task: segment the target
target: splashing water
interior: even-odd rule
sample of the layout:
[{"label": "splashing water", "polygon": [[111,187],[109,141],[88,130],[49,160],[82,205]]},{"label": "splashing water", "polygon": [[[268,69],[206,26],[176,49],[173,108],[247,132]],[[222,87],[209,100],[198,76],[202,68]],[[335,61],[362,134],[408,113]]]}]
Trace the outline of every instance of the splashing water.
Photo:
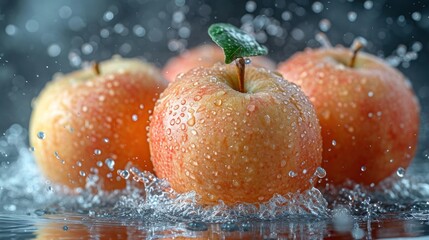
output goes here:
[{"label": "splashing water", "polygon": [[[0,170],[0,212],[33,213],[38,216],[53,213],[70,211],[86,214],[91,217],[104,217],[134,219],[144,219],[148,221],[158,221],[191,222],[190,228],[198,228],[198,222],[214,222],[225,223],[225,229],[238,227],[230,224],[245,220],[271,220],[304,218],[311,219],[332,219],[333,223],[343,224],[353,218],[371,218],[382,217],[387,213],[396,212],[402,216],[420,218],[429,216],[429,203],[425,201],[429,196],[429,185],[426,178],[422,176],[412,178],[405,175],[405,171],[386,180],[377,186],[364,187],[360,185],[349,182],[340,187],[328,187],[321,192],[315,188],[301,194],[274,195],[269,201],[257,205],[244,203],[233,206],[228,206],[221,201],[216,206],[203,206],[198,204],[199,196],[194,192],[180,194],[174,191],[166,180],[160,179],[148,172],[139,170],[134,167],[122,170],[118,170],[118,174],[127,182],[127,189],[110,192],[105,192],[97,188],[97,176],[88,175],[86,189],[71,190],[51,183],[42,177],[31,155],[31,150],[26,145],[27,131],[19,125],[12,125],[0,140],[0,151],[5,159],[2,163]],[[319,168],[316,174],[320,179],[326,176],[324,169]]]}]

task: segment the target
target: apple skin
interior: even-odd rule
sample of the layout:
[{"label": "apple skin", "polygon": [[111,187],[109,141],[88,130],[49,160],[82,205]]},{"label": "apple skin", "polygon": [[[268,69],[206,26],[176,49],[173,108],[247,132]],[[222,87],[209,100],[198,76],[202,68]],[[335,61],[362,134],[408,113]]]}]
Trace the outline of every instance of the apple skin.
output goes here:
[{"label": "apple skin", "polygon": [[[221,48],[213,44],[204,44],[188,50],[187,50],[178,56],[170,59],[167,63],[163,69],[163,75],[168,81],[173,82],[180,73],[184,73],[194,68],[199,67],[210,67],[217,63],[224,62],[224,54]],[[274,62],[268,58],[261,56],[251,57],[251,63],[247,65],[258,67],[262,67],[271,70],[275,70],[276,66]]]},{"label": "apple skin", "polygon": [[381,59],[366,53],[358,53],[354,68],[347,67],[352,57],[352,50],[341,47],[323,49],[308,49],[303,52],[297,53],[288,60],[279,64],[278,71],[288,80],[298,84],[314,104],[322,128],[323,148],[323,161],[322,166],[327,172],[327,182],[334,184],[340,184],[350,179],[358,183],[367,185],[376,184],[396,172],[399,167],[407,168],[415,154],[418,136],[420,107],[417,99],[412,90],[410,82],[398,71],[390,66]]},{"label": "apple skin", "polygon": [[[82,176],[81,171],[87,176],[92,173],[98,172],[102,189],[109,190],[125,188],[125,181],[118,177],[116,171],[106,166],[105,159],[112,158],[115,162],[114,169],[124,169],[128,161],[141,170],[153,171],[153,167],[150,161],[149,147],[147,137],[150,112],[153,108],[156,100],[168,84],[159,71],[153,66],[136,59],[127,59],[116,58],[99,63],[101,75],[97,75],[93,69],[85,69],[61,76],[48,83],[33,104],[33,110],[30,122],[30,142],[34,149],[34,154],[37,162],[45,176],[53,182],[65,185],[73,188],[85,186],[86,177]],[[37,136],[39,132],[45,133],[45,139],[41,139]],[[99,160],[104,166],[98,166]]]},{"label": "apple skin", "polygon": [[155,171],[158,177],[167,179],[171,184],[172,188],[181,193],[193,190],[201,196],[200,204],[216,204],[220,199],[227,204],[242,202],[256,203],[269,200],[275,193],[282,194],[306,190],[312,186],[311,180],[316,169],[321,163],[321,142],[320,127],[313,106],[297,85],[284,81],[280,76],[261,68],[247,67],[245,73],[244,94],[238,91],[237,73],[235,65],[222,65],[218,64],[210,68],[196,68],[181,76],[164,91],[157,102],[150,121],[149,142]]}]

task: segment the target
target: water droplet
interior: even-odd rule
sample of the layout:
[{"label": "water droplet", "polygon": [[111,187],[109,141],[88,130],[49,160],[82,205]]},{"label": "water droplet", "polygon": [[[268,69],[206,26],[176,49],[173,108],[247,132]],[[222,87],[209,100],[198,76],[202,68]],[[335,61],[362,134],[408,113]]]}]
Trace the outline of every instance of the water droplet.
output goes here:
[{"label": "water droplet", "polygon": [[117,172],[119,176],[123,178],[124,179],[128,179],[130,175],[129,171],[125,170],[118,170]]},{"label": "water droplet", "polygon": [[332,146],[336,146],[337,143],[336,140],[332,140]]},{"label": "water droplet", "polygon": [[42,140],[44,140],[46,137],[45,133],[41,131],[40,131],[37,133],[37,137]]},{"label": "water droplet", "polygon": [[330,20],[326,19],[322,19],[321,21],[320,19],[319,26],[319,27],[322,32],[326,32],[331,28],[331,24]]},{"label": "water droplet", "polygon": [[397,172],[397,174],[400,178],[404,177],[405,173],[405,169],[403,167],[399,167],[397,170],[396,174]]},{"label": "water droplet", "polygon": [[95,149],[94,152],[95,155],[101,155],[102,151],[99,149]]},{"label": "water droplet", "polygon": [[421,13],[419,12],[413,12],[411,16],[414,21],[420,21],[421,19]]},{"label": "water droplet", "polygon": [[103,162],[101,161],[97,161],[97,163],[96,163],[98,167],[102,167],[103,166]]},{"label": "water droplet", "polygon": [[114,159],[110,158],[107,158],[105,161],[105,163],[109,169],[113,169],[115,164],[115,163]]},{"label": "water droplet", "polygon": [[373,6],[373,2],[369,0],[368,0],[364,2],[364,7],[366,10],[370,10]]},{"label": "water droplet", "polygon": [[214,104],[217,106],[221,106],[222,104],[222,100],[220,99],[216,99],[218,100],[215,100]]},{"label": "water droplet", "polygon": [[355,22],[357,18],[357,13],[353,11],[352,11],[348,13],[347,16],[348,20],[351,22]]},{"label": "water droplet", "polygon": [[193,231],[207,231],[208,229],[207,225],[203,222],[190,222],[186,224],[186,229]]},{"label": "water droplet", "polygon": [[255,11],[255,10],[257,6],[255,2],[253,1],[248,1],[245,6],[246,11],[250,13]]},{"label": "water droplet", "polygon": [[221,226],[221,230],[229,232],[238,231],[239,228],[238,225],[234,222],[229,221],[224,223]]},{"label": "water droplet", "polygon": [[106,143],[110,142],[109,141],[109,138],[103,138],[103,142]]},{"label": "water droplet", "polygon": [[138,115],[137,114],[133,114],[132,116],[132,120],[135,122],[138,121]]},{"label": "water droplet", "polygon": [[318,1],[314,2],[312,5],[312,9],[314,13],[318,13],[322,12],[324,7],[322,3]]},{"label": "water droplet", "polygon": [[64,225],[63,228],[64,231],[68,231],[69,227],[66,225]]},{"label": "water droplet", "polygon": [[371,91],[368,92],[368,97],[373,97],[374,95],[375,94]]},{"label": "water droplet", "polygon": [[324,178],[326,175],[326,171],[325,169],[321,167],[317,167],[315,174],[316,176],[320,178]]},{"label": "water droplet", "polygon": [[247,110],[251,112],[253,112],[255,109],[256,108],[255,105],[251,104],[247,106]]},{"label": "water droplet", "polygon": [[87,174],[83,171],[79,171],[79,175],[83,177],[87,176],[85,175]]},{"label": "water droplet", "polygon": [[245,60],[245,64],[250,64],[251,63],[251,59],[250,58],[246,58]]},{"label": "water droplet", "polygon": [[289,175],[288,173],[289,177],[296,177],[297,175],[298,174],[293,171],[289,171]]},{"label": "water droplet", "polygon": [[366,170],[366,166],[362,166],[361,169],[362,172],[365,172]]}]

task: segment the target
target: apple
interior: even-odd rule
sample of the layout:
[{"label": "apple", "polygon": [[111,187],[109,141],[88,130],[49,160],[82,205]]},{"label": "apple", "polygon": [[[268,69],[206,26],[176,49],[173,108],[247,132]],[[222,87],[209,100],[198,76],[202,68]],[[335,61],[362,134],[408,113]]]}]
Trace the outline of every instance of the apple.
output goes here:
[{"label": "apple", "polygon": [[160,93],[165,89],[168,83],[154,66],[136,59],[117,58],[102,62],[93,69],[89,68],[56,77],[53,81],[49,82],[34,102],[30,125],[30,142],[33,147],[36,160],[42,171],[48,179],[55,183],[63,184],[72,188],[84,187],[89,174],[98,175],[102,189],[108,190],[125,188],[125,181],[120,178],[114,169],[123,169],[128,162],[142,170],[152,171],[153,167],[150,161],[149,147],[147,137],[148,118]]},{"label": "apple", "polygon": [[288,60],[279,64],[278,69],[284,78],[299,85],[314,105],[322,128],[323,148],[323,158],[322,167],[327,171],[327,182],[336,185],[344,182],[349,179],[357,183],[367,185],[376,184],[396,172],[398,168],[406,168],[414,157],[418,138],[419,120],[419,104],[409,81],[397,70],[389,66],[385,61],[372,55],[341,47],[330,48],[310,49],[295,54]]},{"label": "apple", "polygon": [[[217,46],[213,44],[204,44],[199,46],[192,49],[188,50],[176,57],[171,58],[167,63],[163,69],[163,75],[168,81],[173,82],[180,73],[184,73],[196,67],[210,67],[216,63],[224,61],[224,55],[222,49]],[[274,62],[268,58],[261,56],[252,57],[251,61],[249,65],[252,66],[263,67],[271,70],[275,70],[276,66]]]},{"label": "apple", "polygon": [[243,91],[239,91],[237,70],[234,65],[217,64],[208,68],[202,67],[194,69],[179,77],[167,87],[156,104],[150,121],[149,140],[152,160],[157,176],[168,180],[172,188],[179,192],[195,191],[201,196],[200,204],[217,204],[220,199],[227,204],[242,202],[256,203],[267,201],[275,194],[283,194],[311,189],[313,175],[321,163],[322,147],[319,123],[314,109],[311,103],[297,85],[288,82],[272,72],[261,68],[247,67],[245,70]]}]

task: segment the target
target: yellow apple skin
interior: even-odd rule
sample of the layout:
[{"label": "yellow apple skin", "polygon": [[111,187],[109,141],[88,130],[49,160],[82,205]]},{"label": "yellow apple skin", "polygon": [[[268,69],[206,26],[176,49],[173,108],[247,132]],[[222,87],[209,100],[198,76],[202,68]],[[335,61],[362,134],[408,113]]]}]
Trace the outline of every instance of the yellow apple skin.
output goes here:
[{"label": "yellow apple skin", "polygon": [[256,203],[267,201],[276,193],[283,194],[307,190],[312,186],[311,179],[316,169],[321,163],[321,142],[320,127],[313,106],[297,85],[284,81],[280,76],[261,68],[247,67],[245,72],[244,93],[237,91],[237,74],[235,65],[216,65],[210,68],[196,68],[180,77],[163,92],[155,107],[150,123],[149,139],[152,159],[157,176],[168,180],[171,184],[172,188],[181,193],[193,190],[201,196],[200,204],[216,204],[220,199],[227,204],[242,202]]},{"label": "yellow apple skin", "polygon": [[278,70],[284,78],[299,85],[315,106],[322,127],[323,147],[323,161],[322,166],[327,172],[327,182],[333,184],[340,184],[349,179],[365,185],[376,184],[396,172],[399,167],[406,168],[412,160],[415,154],[418,136],[420,107],[416,97],[413,92],[409,81],[398,71],[390,66],[381,59],[366,53],[358,53],[354,68],[348,67],[352,56],[352,50],[340,47],[323,49],[308,49],[295,55],[278,66]]},{"label": "yellow apple skin", "polygon": [[[149,146],[147,140],[147,131],[149,115],[159,95],[166,87],[168,83],[154,66],[136,59],[127,59],[116,58],[100,63],[100,74],[89,68],[58,77],[47,84],[33,104],[33,110],[30,122],[30,142],[34,149],[35,158],[43,173],[54,183],[63,184],[72,188],[85,187],[86,177],[90,174],[98,173],[102,189],[109,190],[124,188],[126,182],[117,175],[116,169],[124,169],[128,161],[142,170],[152,171],[153,167],[150,161]],[[108,157],[115,161],[114,169],[110,169],[106,163]],[[41,131],[46,136],[43,140],[38,135]]]},{"label": "yellow apple skin", "polygon": [[[171,58],[163,69],[163,75],[168,81],[173,82],[179,74],[184,73],[194,68],[199,67],[210,67],[217,63],[224,62],[225,57],[222,49],[214,44],[205,44],[188,50],[176,57]],[[250,66],[261,67],[271,70],[275,70],[276,66],[274,62],[268,58],[261,56],[251,58]]]}]

